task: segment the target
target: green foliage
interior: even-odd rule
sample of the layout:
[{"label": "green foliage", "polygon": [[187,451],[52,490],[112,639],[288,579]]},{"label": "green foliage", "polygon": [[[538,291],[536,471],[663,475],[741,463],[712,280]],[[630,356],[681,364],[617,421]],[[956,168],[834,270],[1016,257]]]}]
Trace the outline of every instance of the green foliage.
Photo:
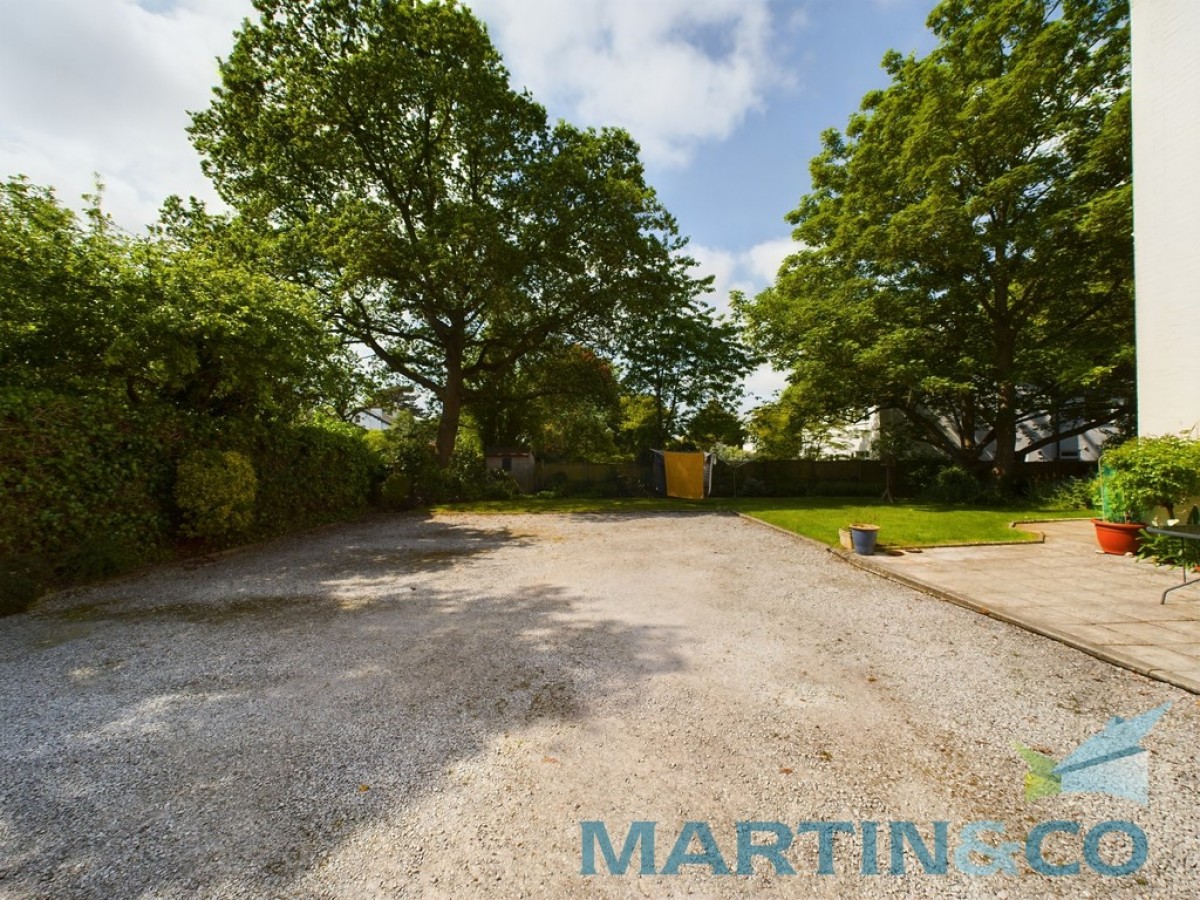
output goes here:
[{"label": "green foliage", "polygon": [[969,505],[978,503],[985,497],[986,487],[975,474],[960,466],[945,466],[938,471],[922,495],[936,502],[960,505]]},{"label": "green foliage", "polygon": [[247,531],[253,521],[258,482],[253,465],[244,455],[235,451],[202,450],[189,453],[178,465],[174,497],[183,517],[182,532],[188,536],[221,541],[235,537]]},{"label": "green foliage", "polygon": [[256,536],[273,535],[351,518],[366,510],[384,477],[384,469],[377,455],[369,446],[363,429],[325,416],[314,416],[297,424],[280,426],[247,425],[239,436],[227,431],[227,440],[252,459],[259,474],[258,508],[254,532]]},{"label": "green foliage", "polygon": [[394,509],[405,509],[413,503],[413,487],[412,482],[408,475],[400,472],[393,472],[387,476],[381,487],[381,500],[385,506]]},{"label": "green foliage", "polygon": [[190,134],[222,196],[264,232],[278,238],[279,257],[297,280],[322,286],[328,316],[343,334],[368,346],[390,370],[433,393],[441,403],[436,460],[446,467],[454,450],[464,407],[481,396],[482,384],[563,343],[603,346],[620,317],[666,301],[662,291],[647,288],[655,279],[675,280],[676,226],[645,182],[636,144],[620,129],[581,130],[564,123],[550,126],[544,108],[514,89],[485,28],[465,6],[456,3],[364,0],[261,0],[258,21],[245,20],[229,57],[220,64],[221,83],[209,108],[194,115]]},{"label": "green foliage", "polygon": [[120,337],[130,318],[132,271],[128,260],[133,241],[121,235],[99,209],[98,200],[92,197],[85,224],[58,202],[51,189],[33,185],[20,176],[0,184],[0,378],[4,385],[90,394],[111,384],[110,369],[106,359],[108,348]]},{"label": "green foliage", "polygon": [[1038,485],[1030,494],[1030,502],[1056,509],[1071,509],[1086,510],[1095,508],[1095,478],[1073,477]]},{"label": "green foliage", "polygon": [[44,593],[49,576],[43,564],[29,560],[10,559],[0,559],[0,618],[25,612]]},{"label": "green foliage", "polygon": [[814,459],[846,452],[850,448],[842,437],[855,422],[841,416],[826,414],[806,399],[803,386],[788,384],[775,401],[762,404],[751,411],[747,429],[761,457],[773,459]]},{"label": "green foliage", "polygon": [[372,446],[378,446],[382,462],[387,472],[404,475],[409,481],[414,499],[429,501],[439,494],[441,480],[434,451],[437,423],[420,418],[408,411],[402,411],[396,418],[391,428],[380,432],[370,432],[368,436]]},{"label": "green foliage", "polygon": [[1106,497],[1103,506],[1107,518],[1113,521],[1142,521],[1140,517],[1159,507],[1165,508],[1168,519],[1174,519],[1174,506],[1200,495],[1200,442],[1169,435],[1136,438],[1104,453],[1101,460],[1101,488]]},{"label": "green foliage", "polygon": [[428,504],[471,502],[475,501],[512,499],[524,495],[521,487],[510,474],[501,470],[488,468],[482,456],[469,452],[460,451],[453,455],[448,466],[443,469],[434,468],[416,488],[421,501]]},{"label": "green foliage", "polygon": [[478,380],[468,407],[480,434],[482,446],[529,446],[539,460],[572,461],[605,461],[618,456],[614,435],[620,416],[620,388],[611,362],[591,350],[578,344],[551,347],[547,351],[519,362],[512,370],[485,376]]},{"label": "green foliage", "polygon": [[136,238],[118,231],[93,199],[84,224],[58,203],[52,192],[12,178],[0,187],[0,378],[7,384],[80,395],[104,393],[133,405],[166,402],[180,409],[216,416],[288,417],[339,392],[353,365],[325,332],[309,292],[276,280],[265,271],[264,250],[237,220],[208,216],[197,203],[187,209],[175,198],[165,206],[162,221],[147,237]]},{"label": "green foliage", "polygon": [[31,597],[43,584],[108,575],[155,556],[170,536],[170,517],[160,498],[169,494],[171,449],[180,430],[177,419],[161,409],[129,409],[106,396],[70,397],[43,391],[9,388],[0,390],[0,512],[0,566],[7,591]]},{"label": "green foliage", "polygon": [[698,450],[709,450],[719,445],[727,450],[741,447],[746,437],[746,431],[740,416],[733,410],[716,401],[711,401],[703,407],[695,411],[688,420],[684,432],[684,440]]},{"label": "green foliage", "polygon": [[[175,537],[176,491],[182,491],[186,533],[224,540],[270,535],[350,517],[365,510],[382,475],[378,456],[369,449],[361,428],[321,418],[298,424],[193,418],[159,404],[130,407],[112,396],[79,397],[12,388],[0,390],[0,489],[6,501],[0,505],[0,599],[25,597],[22,606],[47,586],[109,576],[165,554]],[[230,483],[245,485],[245,468],[235,463],[229,473],[226,453],[216,450],[180,464],[184,474],[211,453],[220,459],[203,478],[197,470],[175,481],[175,460],[204,445],[225,447],[259,471],[255,516],[247,524],[244,505],[224,510],[219,499]]]},{"label": "green foliage", "polygon": [[199,206],[168,201],[160,225],[144,238],[121,233],[103,213],[95,197],[82,220],[59,204],[52,192],[15,177],[0,185],[0,406],[0,586],[8,609],[24,606],[46,586],[111,575],[168,552],[181,512],[174,502],[176,464],[192,450],[242,453],[260,473],[257,514],[252,518],[242,495],[248,479],[232,457],[182,460],[179,485],[185,533],[224,540],[273,533],[351,515],[364,508],[377,481],[378,462],[354,426],[311,419],[310,410],[345,394],[349,370],[342,350],[326,336],[309,292],[270,278],[264,245],[236,219],[211,217]]},{"label": "green foliage", "polygon": [[1130,154],[1128,5],[1122,0],[1013,0],[1004,3],[944,0],[928,19],[938,43],[925,59],[891,53],[883,60],[892,84],[867,95],[843,133],[828,130],[811,165],[813,189],[788,217],[801,248],[783,264],[774,286],[742,305],[755,346],[792,371],[807,422],[839,417],[855,421],[871,410],[898,409],[921,438],[964,465],[976,465],[989,444],[995,447],[993,471],[1010,479],[1019,457],[1057,439],[1044,432],[1018,454],[1017,431],[1049,410],[1074,433],[1121,418],[1133,393],[1132,219]]},{"label": "green foliage", "polygon": [[[1137,553],[1138,559],[1152,559],[1156,564],[1195,569],[1200,566],[1200,542],[1158,534],[1151,534],[1143,529],[1140,535]],[[1185,523],[1190,526],[1200,525],[1200,506],[1193,505]]]},{"label": "green foliage", "polygon": [[138,274],[130,320],[117,340],[107,348],[106,358],[132,400],[160,399],[189,410],[210,415],[287,419],[323,402],[327,394],[340,392],[354,365],[326,331],[310,292],[285,283],[266,271],[265,249],[238,219],[211,217],[197,204],[186,210],[173,199],[164,210],[163,222],[152,237],[135,245],[131,260]]},{"label": "green foliage", "polygon": [[633,397],[650,399],[649,419],[639,429],[627,429],[627,438],[637,436],[640,445],[629,448],[635,458],[647,450],[668,448],[684,429],[685,421],[712,405],[718,409],[734,405],[740,394],[740,380],[755,366],[756,358],[743,343],[738,323],[715,315],[699,300],[699,292],[708,288],[708,282],[690,282],[684,269],[664,291],[668,301],[658,312],[627,320],[621,339],[622,384]]}]

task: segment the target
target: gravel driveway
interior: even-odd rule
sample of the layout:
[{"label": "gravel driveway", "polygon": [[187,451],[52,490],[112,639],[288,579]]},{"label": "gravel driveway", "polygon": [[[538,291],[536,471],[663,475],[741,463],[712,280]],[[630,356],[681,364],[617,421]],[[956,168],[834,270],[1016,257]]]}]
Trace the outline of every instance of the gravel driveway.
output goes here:
[{"label": "gravel driveway", "polygon": [[[854,569],[820,549],[731,515],[381,517],[50,598],[29,614],[0,621],[0,897],[519,897],[731,896],[1194,897],[1200,894],[1200,712],[1195,697]],[[737,869],[737,822],[848,822],[856,833],[836,835],[831,875],[820,875],[816,833],[798,833],[786,856],[797,875],[779,874],[766,854],[749,858],[754,875],[714,876],[712,865],[682,864],[677,875],[639,876],[636,852],[625,875],[611,874],[597,842],[598,875],[582,876],[581,822],[603,822],[618,855],[633,821],[657,821],[655,865],[660,872],[687,821],[706,823],[730,869]],[[1150,803],[1076,792],[1025,802],[1016,740],[1060,759],[1114,716],[1134,716],[1173,699],[1174,705],[1148,735]],[[1054,819],[1080,823],[1080,835],[1052,834],[1043,845],[1047,861],[1085,860],[1082,836],[1105,819],[1134,822],[1147,836],[1148,858],[1132,875],[1039,875],[1017,851],[1014,874],[968,875],[953,860],[961,826],[982,819],[1005,823],[1005,841],[1021,841],[1033,825]],[[948,822],[951,862],[947,874],[930,874],[909,851],[905,877],[889,872],[889,822],[911,822],[933,848],[937,822]],[[879,822],[878,875],[861,875],[864,822]],[[1100,845],[1112,866],[1131,856],[1132,842],[1112,834]],[[759,846],[779,834],[756,832]]]}]

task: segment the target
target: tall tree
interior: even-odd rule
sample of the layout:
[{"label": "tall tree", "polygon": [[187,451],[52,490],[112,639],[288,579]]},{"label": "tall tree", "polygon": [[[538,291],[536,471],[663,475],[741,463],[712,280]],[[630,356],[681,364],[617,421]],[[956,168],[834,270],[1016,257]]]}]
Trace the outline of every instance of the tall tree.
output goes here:
[{"label": "tall tree", "polygon": [[740,397],[740,381],[755,365],[756,357],[741,339],[741,327],[735,320],[717,315],[700,300],[702,290],[707,290],[711,279],[694,282],[686,277],[687,259],[675,260],[676,280],[659,283],[659,289],[676,295],[655,312],[630,321],[621,340],[622,385],[631,393],[647,397],[652,405],[653,447],[664,447],[682,432],[685,417],[712,402],[731,404]]},{"label": "tall tree", "polygon": [[490,445],[528,445],[540,459],[606,461],[617,454],[614,436],[620,420],[620,387],[612,364],[589,349],[574,344],[552,348],[535,358],[525,360],[516,371],[494,376],[480,383],[477,398],[470,403],[469,409],[485,448]]},{"label": "tall tree", "polygon": [[1025,453],[1061,437],[1116,420],[1132,400],[1132,270],[1128,12],[1126,0],[944,0],[928,19],[939,44],[923,59],[889,53],[883,61],[892,84],[867,95],[843,135],[832,129],[823,135],[823,152],[811,162],[813,190],[788,217],[803,248],[784,263],[775,284],[745,308],[754,340],[779,362],[791,367],[809,417],[862,415],[885,407],[900,410],[927,442],[969,464],[993,444],[993,472],[1002,479],[1013,474],[1018,431],[1049,411],[1068,423],[1055,434],[1035,434]]},{"label": "tall tree", "polygon": [[735,410],[713,399],[691,415],[686,424],[684,436],[685,441],[699,450],[709,450],[718,445],[741,448],[746,438],[746,429],[742,419]]},{"label": "tall tree", "polygon": [[669,270],[670,254],[680,246],[674,224],[645,183],[636,145],[622,130],[580,130],[563,123],[550,128],[543,107],[509,87],[508,74],[478,19],[450,0],[254,0],[260,20],[242,25],[209,109],[194,115],[190,134],[222,196],[247,216],[279,234],[293,275],[320,289],[338,330],[369,347],[390,369],[432,393],[441,405],[436,451],[443,466],[453,449],[462,411],[490,376],[509,371],[557,341],[599,346],[610,337],[615,321],[650,300],[640,288],[643,272]]}]

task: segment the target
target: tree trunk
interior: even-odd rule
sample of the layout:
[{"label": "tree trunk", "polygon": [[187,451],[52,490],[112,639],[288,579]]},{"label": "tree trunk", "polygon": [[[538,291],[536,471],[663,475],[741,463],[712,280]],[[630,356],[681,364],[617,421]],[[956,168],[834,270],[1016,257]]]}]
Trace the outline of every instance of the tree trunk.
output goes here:
[{"label": "tree trunk", "polygon": [[1015,335],[1010,328],[999,328],[997,336],[997,407],[993,431],[995,440],[992,471],[993,479],[1002,490],[1011,488],[1015,474],[1016,456],[1017,422],[1020,412],[1017,408],[1017,388],[1013,378],[1015,363]]},{"label": "tree trunk", "polygon": [[448,466],[455,447],[462,412],[464,388],[464,378],[461,366],[456,362],[452,362],[448,364],[446,383],[441,395],[442,407],[436,438],[436,460],[439,468],[444,469]]},{"label": "tree trunk", "polygon": [[1004,381],[999,384],[996,420],[994,425],[995,443],[992,472],[994,480],[1003,488],[1012,484],[1015,475],[1016,455],[1016,423],[1018,412],[1016,408],[1016,387],[1011,381]]}]

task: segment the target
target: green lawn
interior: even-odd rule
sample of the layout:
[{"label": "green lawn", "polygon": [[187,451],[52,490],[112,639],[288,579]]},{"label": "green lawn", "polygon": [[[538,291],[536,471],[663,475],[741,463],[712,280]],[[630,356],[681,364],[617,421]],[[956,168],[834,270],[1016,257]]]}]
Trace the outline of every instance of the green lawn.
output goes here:
[{"label": "green lawn", "polygon": [[708,510],[735,510],[763,521],[832,546],[839,545],[838,529],[854,522],[880,525],[879,541],[882,546],[905,547],[924,547],[953,544],[1033,541],[1033,534],[1009,527],[1013,521],[1036,519],[1086,518],[1087,511],[1018,506],[999,508],[969,508],[917,502],[888,503],[860,498],[807,497],[803,498],[748,498],[695,501],[654,498],[593,499],[575,498],[553,500],[525,498],[509,501],[489,501],[439,506],[433,512],[514,513],[591,513]]},{"label": "green lawn", "polygon": [[839,544],[838,529],[852,523],[867,523],[880,525],[879,542],[883,546],[906,547],[925,547],[942,545],[991,542],[1016,542],[1034,540],[1033,534],[1009,527],[1013,521],[1036,519],[1084,518],[1088,512],[1077,510],[1055,510],[1026,506],[995,508],[972,508],[916,502],[889,503],[859,498],[831,498],[812,497],[791,499],[749,499],[737,501],[737,510],[763,521],[834,546]]},{"label": "green lawn", "polygon": [[580,498],[546,499],[523,497],[512,500],[480,501],[438,505],[431,508],[434,513],[468,512],[473,513],[596,513],[695,510],[706,511],[724,508],[721,504],[728,502],[714,499],[701,501],[658,498],[625,498],[603,499]]}]

